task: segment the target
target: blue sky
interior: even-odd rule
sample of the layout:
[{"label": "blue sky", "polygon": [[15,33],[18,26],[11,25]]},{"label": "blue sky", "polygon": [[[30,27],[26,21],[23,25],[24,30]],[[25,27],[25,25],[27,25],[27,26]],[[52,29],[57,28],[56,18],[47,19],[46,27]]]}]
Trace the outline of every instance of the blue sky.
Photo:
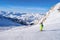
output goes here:
[{"label": "blue sky", "polygon": [[50,8],[51,7],[57,3],[60,2],[60,0],[0,0],[0,10],[9,11],[16,11],[21,12],[34,13],[41,13],[39,12],[43,13],[49,10]]}]

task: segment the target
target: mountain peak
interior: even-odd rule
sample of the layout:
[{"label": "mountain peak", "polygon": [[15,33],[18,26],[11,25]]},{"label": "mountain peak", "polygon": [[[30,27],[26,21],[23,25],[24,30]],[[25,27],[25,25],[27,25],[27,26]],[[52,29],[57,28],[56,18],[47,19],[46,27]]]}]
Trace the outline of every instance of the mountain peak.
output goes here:
[{"label": "mountain peak", "polygon": [[60,9],[60,2],[58,3],[54,6],[54,10]]},{"label": "mountain peak", "polygon": [[55,5],[51,7],[51,9],[46,13],[48,14],[53,12],[56,11],[60,12],[60,2]]},{"label": "mountain peak", "polygon": [[60,5],[60,2],[56,4],[56,5]]}]

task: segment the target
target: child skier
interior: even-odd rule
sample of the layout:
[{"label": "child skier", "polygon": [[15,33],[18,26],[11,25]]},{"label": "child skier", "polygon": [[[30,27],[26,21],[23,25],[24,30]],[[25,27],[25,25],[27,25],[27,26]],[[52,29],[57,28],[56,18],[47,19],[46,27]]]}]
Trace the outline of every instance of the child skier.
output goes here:
[{"label": "child skier", "polygon": [[43,23],[41,23],[40,26],[40,31],[44,30],[43,29]]}]

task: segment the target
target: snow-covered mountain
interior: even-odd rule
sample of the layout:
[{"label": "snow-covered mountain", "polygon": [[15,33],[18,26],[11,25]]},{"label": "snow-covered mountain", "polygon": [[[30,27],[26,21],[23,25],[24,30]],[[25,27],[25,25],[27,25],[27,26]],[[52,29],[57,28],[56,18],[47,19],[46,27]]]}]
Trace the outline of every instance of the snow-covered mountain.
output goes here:
[{"label": "snow-covered mountain", "polygon": [[7,26],[5,27],[12,26],[19,26],[21,25],[17,23],[12,21],[10,21],[14,19],[10,19],[4,16],[0,15],[0,27],[3,27]]},{"label": "snow-covered mountain", "polygon": [[[46,16],[47,14],[47,19],[45,20],[44,25],[45,26],[48,31],[50,29],[47,29],[51,26],[52,29],[58,29],[56,28],[60,26],[60,3],[59,3],[55,5],[47,12]],[[55,28],[52,28],[53,27]],[[59,29],[60,29],[60,28],[59,27]]]},{"label": "snow-covered mountain", "polygon": [[[30,13],[31,14],[27,13],[23,13],[15,12],[10,12],[0,11],[0,15],[8,19],[9,20],[14,22],[15,24],[15,22],[23,25],[30,25],[37,24],[39,20],[43,17],[43,15]],[[1,20],[0,21],[2,20],[0,17]],[[1,25],[1,21],[0,23]],[[3,20],[3,22],[4,22],[4,21]],[[5,20],[5,22],[6,22],[6,21]],[[12,23],[11,22],[11,24],[12,24]],[[3,25],[3,24],[2,23],[2,25]],[[10,24],[9,23],[9,25],[10,25]]]}]

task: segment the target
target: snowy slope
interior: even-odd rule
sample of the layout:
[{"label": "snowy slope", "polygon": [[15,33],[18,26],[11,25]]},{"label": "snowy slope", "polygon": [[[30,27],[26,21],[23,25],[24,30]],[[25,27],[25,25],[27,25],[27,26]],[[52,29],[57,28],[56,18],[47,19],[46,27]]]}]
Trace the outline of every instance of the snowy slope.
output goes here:
[{"label": "snowy slope", "polygon": [[[60,29],[59,25],[60,27],[60,3],[59,3],[57,4],[53,7],[52,6],[51,10],[48,11],[49,15],[46,20],[45,19],[44,25],[46,28],[44,29],[51,30],[47,28],[58,29],[56,28],[58,27]],[[52,27],[53,27],[54,28],[52,28]]]},{"label": "snowy slope", "polygon": [[[39,29],[39,25],[33,25],[35,26],[31,26],[27,28],[23,28],[17,27],[19,28],[14,28],[10,30],[2,32],[0,32],[0,40],[60,40],[60,30],[48,30],[40,32]],[[51,29],[51,28],[50,27],[50,29]]]},{"label": "snowy slope", "polygon": [[[4,31],[0,32],[0,40],[60,40],[60,21],[59,21],[60,19],[59,18],[60,18],[59,14],[60,15],[59,13],[60,13],[57,9],[57,8],[59,9],[59,6],[58,5],[60,5],[60,3],[57,4],[55,7],[53,7],[53,9],[47,13],[49,13],[49,15],[44,23],[44,31],[41,32],[39,29],[39,24],[36,25],[33,25],[33,26],[27,26],[26,28],[24,25],[23,27],[16,27],[16,28],[13,28],[9,30]],[[56,8],[56,7],[58,7]],[[53,11],[52,10],[53,10]]]}]

